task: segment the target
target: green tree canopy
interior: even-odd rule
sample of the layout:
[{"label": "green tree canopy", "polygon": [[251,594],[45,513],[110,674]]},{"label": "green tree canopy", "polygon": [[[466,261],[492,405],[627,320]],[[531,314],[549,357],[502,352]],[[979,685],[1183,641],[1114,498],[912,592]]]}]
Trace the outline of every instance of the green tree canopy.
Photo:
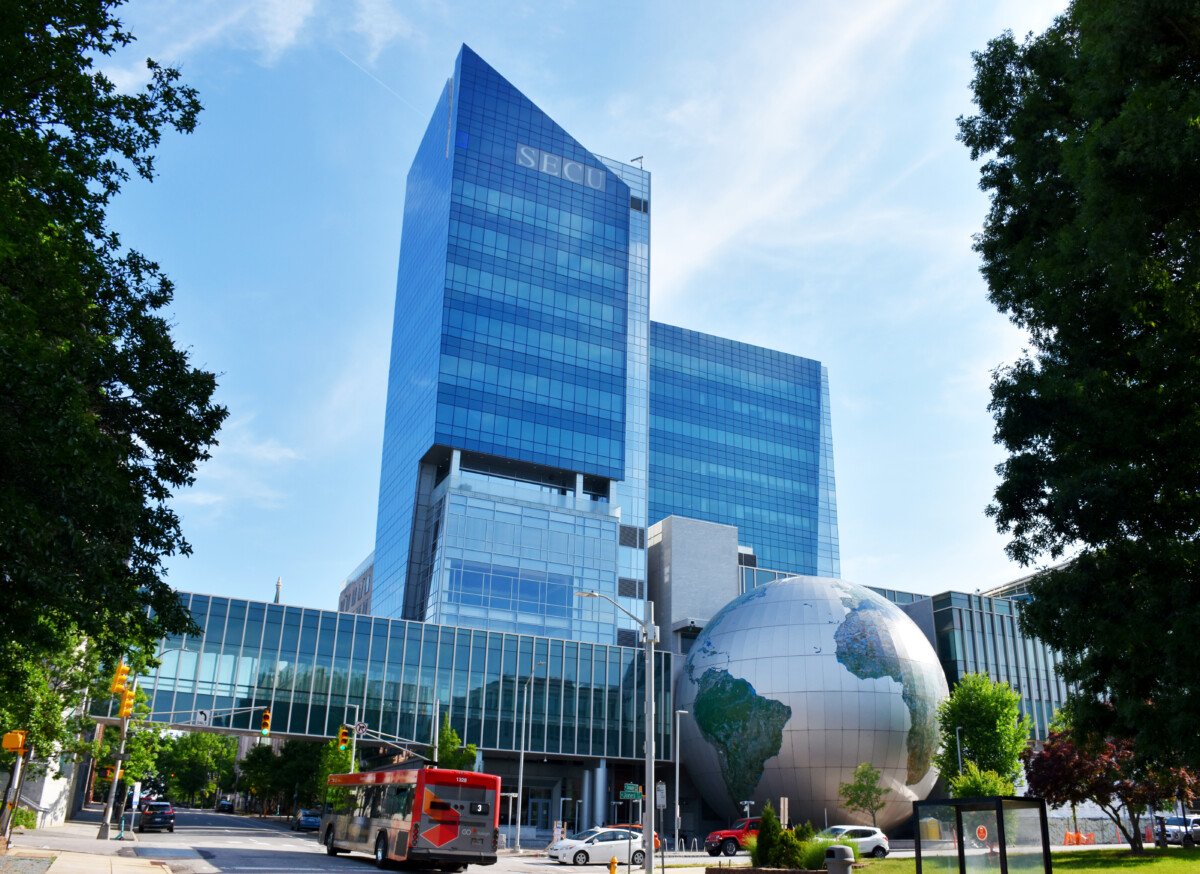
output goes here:
[{"label": "green tree canopy", "polygon": [[477,749],[475,744],[462,745],[461,739],[457,732],[451,727],[449,714],[444,714],[438,738],[438,767],[462,770],[474,770],[477,754]]},{"label": "green tree canopy", "polygon": [[876,826],[876,814],[885,806],[887,790],[880,783],[881,772],[869,762],[861,762],[856,767],[850,782],[839,784],[839,797],[843,805],[849,810],[863,813],[870,816],[872,825]]},{"label": "green tree canopy", "polygon": [[194,799],[213,795],[222,787],[230,787],[233,783],[233,770],[237,752],[237,742],[235,738],[208,732],[192,732],[165,742],[159,756],[159,772],[165,784],[169,797]]},{"label": "green tree canopy", "polygon": [[1011,784],[1020,773],[1020,755],[1027,745],[1030,731],[1030,719],[1019,712],[1020,696],[1006,683],[993,681],[985,674],[966,674],[955,686],[949,697],[939,704],[938,715],[941,743],[935,761],[941,773],[949,777],[959,774],[958,755],[960,742],[964,771],[968,762],[974,762],[980,771],[992,771]]},{"label": "green tree canopy", "polygon": [[1008,453],[989,513],[1001,531],[1011,534],[1008,553],[1024,564],[1076,554],[1068,565],[1041,573],[1030,585],[1034,600],[1023,613],[1023,627],[1063,654],[1062,675],[1084,703],[1080,724],[1098,735],[1137,736],[1140,755],[1200,764],[1200,676],[1194,669],[1194,646],[1200,627],[1200,467],[1200,211],[1200,6],[1191,0],[1074,0],[1045,33],[1019,43],[1007,32],[975,56],[974,94],[979,114],[959,120],[961,139],[981,165],[981,187],[991,195],[991,208],[977,243],[992,302],[1029,336],[1030,351],[994,374],[991,405],[997,441]]},{"label": "green tree canopy", "polygon": [[963,774],[953,774],[949,779],[950,797],[961,798],[996,796],[1006,796],[1014,794],[1014,783],[992,770],[982,770],[972,761],[965,761]]},{"label": "green tree canopy", "polygon": [[[178,71],[148,61],[149,83],[139,93],[123,94],[93,66],[96,60],[134,41],[114,15],[115,0],[9,0],[0,31],[0,396],[0,578],[5,600],[0,616],[0,641],[18,641],[30,659],[57,653],[81,636],[106,657],[150,647],[165,633],[189,630],[190,619],[163,578],[162,557],[190,551],[169,501],[174,490],[192,483],[197,464],[205,458],[227,411],[212,403],[215,376],[193,366],[174,342],[162,310],[172,301],[172,286],[154,262],[125,246],[106,220],[107,205],[133,172],[147,180],[154,177],[153,152],[164,130],[192,131],[200,105],[194,90],[179,83]],[[8,671],[0,674],[0,701],[21,692]]]}]

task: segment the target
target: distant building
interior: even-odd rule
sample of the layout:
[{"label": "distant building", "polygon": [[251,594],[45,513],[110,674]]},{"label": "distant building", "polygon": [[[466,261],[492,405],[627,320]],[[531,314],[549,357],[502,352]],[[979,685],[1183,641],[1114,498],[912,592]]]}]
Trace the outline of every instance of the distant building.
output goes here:
[{"label": "distant building", "polygon": [[372,552],[355,568],[343,583],[338,595],[338,612],[370,615],[373,589],[374,567],[374,552]]}]

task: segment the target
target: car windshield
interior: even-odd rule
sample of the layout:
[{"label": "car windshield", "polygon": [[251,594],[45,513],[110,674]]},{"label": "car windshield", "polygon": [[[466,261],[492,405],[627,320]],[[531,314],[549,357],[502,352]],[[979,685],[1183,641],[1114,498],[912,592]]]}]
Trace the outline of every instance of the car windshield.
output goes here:
[{"label": "car windshield", "polygon": [[740,830],[746,828],[749,823],[750,823],[751,819],[741,819],[736,821],[735,821],[732,827],[733,830]]},{"label": "car windshield", "polygon": [[319,811],[312,809],[303,809],[299,811],[299,817],[319,817],[320,815]]},{"label": "car windshield", "polygon": [[162,802],[153,802],[148,805],[148,810],[154,812],[164,812],[170,810],[170,804]]},{"label": "car windshield", "polygon": [[834,827],[830,827],[819,833],[823,836],[836,837],[842,835],[848,830],[847,827],[835,826]]},{"label": "car windshield", "polygon": [[1176,816],[1177,817],[1167,817],[1165,822],[1169,825],[1177,826],[1181,826],[1185,824],[1184,818]]},{"label": "car windshield", "polygon": [[587,840],[601,833],[601,829],[592,828],[584,831],[578,832],[571,836],[571,840]]}]

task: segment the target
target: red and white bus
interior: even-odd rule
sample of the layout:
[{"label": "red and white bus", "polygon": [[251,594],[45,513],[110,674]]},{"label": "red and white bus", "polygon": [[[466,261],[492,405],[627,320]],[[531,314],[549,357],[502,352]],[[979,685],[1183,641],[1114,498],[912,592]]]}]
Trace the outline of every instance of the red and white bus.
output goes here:
[{"label": "red and white bus", "polygon": [[405,867],[437,869],[447,872],[463,872],[468,864],[494,864],[497,858],[500,780],[498,776],[474,772],[426,767],[330,775],[326,792],[326,802],[319,833],[329,855],[350,851],[371,852],[380,868],[393,863],[408,863]]}]

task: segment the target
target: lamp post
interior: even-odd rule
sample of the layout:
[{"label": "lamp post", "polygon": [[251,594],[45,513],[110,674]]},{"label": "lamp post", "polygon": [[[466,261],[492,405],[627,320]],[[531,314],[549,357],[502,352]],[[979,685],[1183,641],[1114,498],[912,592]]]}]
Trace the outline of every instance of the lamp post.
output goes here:
[{"label": "lamp post", "polygon": [[[595,591],[580,591],[575,594],[580,597],[599,598],[607,601],[638,624],[642,628],[645,651],[645,695],[644,712],[645,734],[645,760],[644,793],[651,793],[655,787],[654,768],[655,742],[654,727],[654,647],[657,640],[657,632],[653,619],[653,603],[648,597],[645,601],[645,617],[640,619],[609,596]],[[650,798],[643,805],[643,840],[645,851],[644,869],[647,874],[654,874],[654,805]]]},{"label": "lamp post", "polygon": [[679,849],[680,807],[679,797],[680,793],[680,717],[687,714],[688,710],[678,709],[675,712],[675,733],[674,737],[675,745],[675,776],[674,841],[673,845],[677,853]]},{"label": "lamp post", "polygon": [[533,665],[530,674],[523,683],[521,734],[517,795],[517,814],[515,844],[514,849],[519,853],[521,849],[521,831],[524,759],[526,747],[526,720],[529,686],[535,675],[537,667],[545,663],[540,661]]},{"label": "lamp post", "polygon": [[955,730],[957,753],[958,774],[961,776],[963,772],[962,747],[961,740],[961,734],[963,730],[963,726],[957,726]]}]

